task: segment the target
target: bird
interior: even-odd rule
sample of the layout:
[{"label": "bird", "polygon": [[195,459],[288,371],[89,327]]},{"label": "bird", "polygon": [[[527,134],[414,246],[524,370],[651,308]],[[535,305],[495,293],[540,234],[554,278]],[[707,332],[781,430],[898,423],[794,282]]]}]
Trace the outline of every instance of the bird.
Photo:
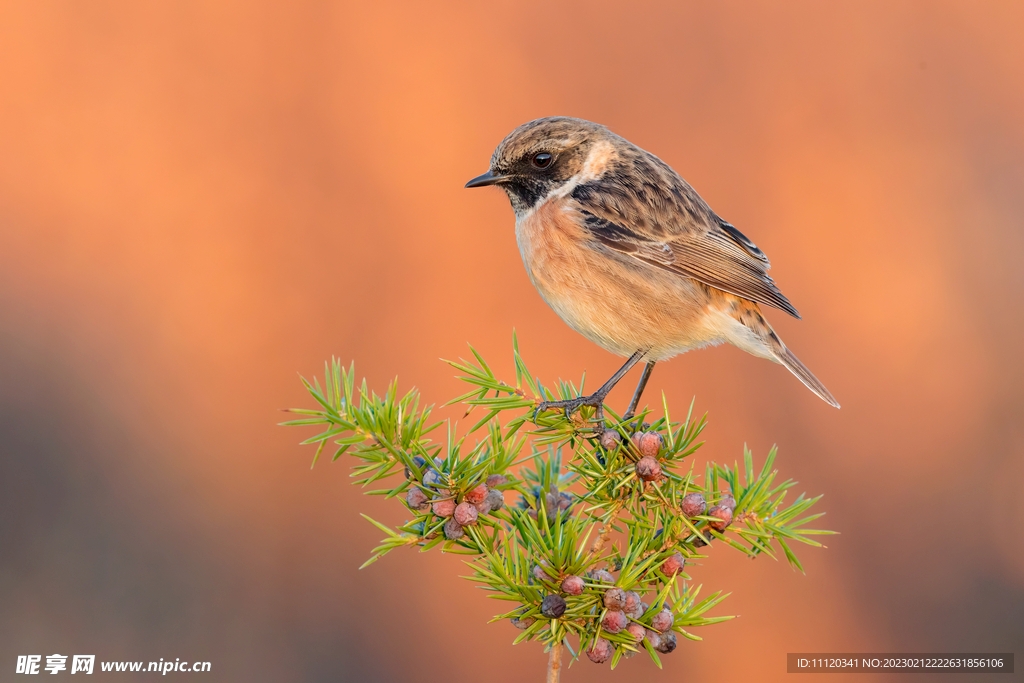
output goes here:
[{"label": "bird", "polygon": [[822,400],[839,409],[839,403],[809,369],[787,348],[763,314],[761,306],[775,308],[799,319],[799,313],[767,274],[771,263],[762,250],[730,223],[719,217],[688,183],[664,161],[599,124],[578,118],[555,116],[525,122],[506,136],[493,152],[487,172],[468,181],[466,188],[497,186],[506,192],[514,212],[516,240],[529,278],[549,307],[571,328],[606,350],[627,359],[624,365],[593,394],[564,400],[540,402],[533,416],[548,410],[564,410],[566,418],[584,406],[594,407],[594,418],[603,423],[605,397],[638,362],[646,363],[623,420],[632,419],[655,364],[692,349],[728,343],[758,357],[782,364]]}]

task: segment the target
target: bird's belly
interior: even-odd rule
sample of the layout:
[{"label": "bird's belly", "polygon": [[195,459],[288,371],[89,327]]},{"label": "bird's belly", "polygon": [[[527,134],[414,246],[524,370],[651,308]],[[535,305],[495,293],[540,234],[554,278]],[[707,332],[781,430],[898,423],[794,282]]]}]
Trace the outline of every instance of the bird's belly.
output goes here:
[{"label": "bird's belly", "polygon": [[629,257],[588,243],[588,235],[553,202],[542,206],[517,222],[517,240],[528,275],[548,305],[574,330],[606,349],[625,357],[645,348],[649,359],[661,360],[694,348],[722,342],[725,338],[709,311],[712,303],[708,289],[690,279],[640,263]]}]

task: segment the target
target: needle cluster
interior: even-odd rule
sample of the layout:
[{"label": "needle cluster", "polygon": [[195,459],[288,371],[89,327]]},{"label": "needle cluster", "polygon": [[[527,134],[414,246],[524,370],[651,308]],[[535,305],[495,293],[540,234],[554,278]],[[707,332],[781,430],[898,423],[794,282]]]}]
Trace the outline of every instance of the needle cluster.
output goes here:
[{"label": "needle cluster", "polygon": [[414,547],[468,556],[469,579],[505,605],[492,621],[506,621],[519,630],[513,642],[539,640],[557,656],[564,644],[575,660],[584,654],[593,662],[616,664],[643,651],[660,667],[660,656],[673,652],[681,639],[700,640],[691,630],[733,618],[707,614],[726,597],[720,590],[704,598],[689,574],[699,574],[707,545],[725,545],[752,557],[782,553],[793,567],[803,570],[792,548],[797,542],[820,547],[814,536],[833,532],[806,527],[822,515],[808,512],[820,497],[787,499],[795,481],[778,481],[774,447],[759,470],[745,448],[742,465],[708,464],[699,472],[687,461],[700,447],[707,416],[693,420],[692,403],[684,421],[673,421],[663,395],[661,418],[646,410],[624,422],[607,406],[604,421],[594,423],[594,408],[585,407],[568,418],[561,412],[534,413],[540,402],[577,397],[583,389],[561,381],[554,393],[530,374],[514,339],[515,383],[502,382],[474,349],[474,359],[449,363],[472,389],[449,402],[467,404],[467,414],[483,413],[461,436],[450,422],[431,420],[432,406],[422,407],[416,389],[400,395],[395,382],[380,396],[363,385],[356,391],[354,369],[333,361],[325,367],[325,382],[302,380],[318,407],[289,411],[303,416],[284,425],[322,425],[325,430],[302,443],[317,445],[314,463],[329,445],[335,461],[346,454],[355,458],[352,476],[364,488],[381,481],[385,486],[365,492],[395,500],[408,519],[392,527],[362,515],[386,535],[362,567],[401,547]]}]

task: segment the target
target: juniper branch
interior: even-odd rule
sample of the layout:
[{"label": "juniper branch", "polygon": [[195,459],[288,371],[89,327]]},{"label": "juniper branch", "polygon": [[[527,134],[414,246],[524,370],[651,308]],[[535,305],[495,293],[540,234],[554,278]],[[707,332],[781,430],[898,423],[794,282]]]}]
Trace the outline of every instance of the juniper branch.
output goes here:
[{"label": "juniper branch", "polygon": [[[320,427],[323,431],[301,443],[316,446],[313,465],[328,446],[333,449],[332,461],[351,454],[353,482],[365,488],[380,481],[383,486],[364,493],[402,499],[410,519],[393,528],[363,515],[386,535],[362,567],[402,547],[466,555],[470,580],[509,607],[493,619],[510,621],[521,630],[514,643],[538,639],[550,650],[549,672],[560,670],[562,645],[570,649],[570,665],[585,651],[593,661],[611,660],[611,667],[643,650],[661,667],[659,655],[674,650],[677,636],[700,641],[689,629],[719,623],[733,617],[704,615],[728,596],[719,591],[698,601],[701,586],[692,583],[684,565],[707,557],[702,549],[716,542],[752,556],[776,556],[776,544],[793,568],[804,571],[790,544],[822,545],[812,537],[833,532],[805,527],[822,516],[808,512],[821,498],[802,495],[785,505],[793,480],[777,483],[774,447],[759,470],[745,447],[742,465],[707,464],[701,477],[687,461],[704,443],[696,441],[707,424],[706,415],[694,420],[692,402],[682,423],[671,420],[667,398],[662,396],[662,416],[654,419],[648,407],[626,423],[609,406],[605,411],[610,423],[594,422],[594,408],[585,407],[569,419],[560,412],[533,414],[541,401],[578,396],[584,383],[558,382],[554,392],[531,374],[513,337],[514,383],[498,378],[480,354],[470,346],[473,360],[448,361],[471,390],[448,402],[486,411],[463,435],[457,436],[450,421],[432,421],[433,405],[423,406],[417,389],[401,394],[393,381],[381,396],[356,383],[353,364],[346,368],[335,359],[325,366],[324,382],[302,380],[318,408],[291,410],[302,417],[281,424]],[[519,495],[514,507],[505,506],[505,492]]]}]

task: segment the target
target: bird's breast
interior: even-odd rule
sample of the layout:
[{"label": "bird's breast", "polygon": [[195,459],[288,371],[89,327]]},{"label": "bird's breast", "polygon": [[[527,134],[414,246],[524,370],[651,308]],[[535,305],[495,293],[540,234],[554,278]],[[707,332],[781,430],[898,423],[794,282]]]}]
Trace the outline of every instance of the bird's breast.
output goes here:
[{"label": "bird's breast", "polygon": [[546,302],[570,327],[609,351],[627,356],[642,348],[650,349],[652,358],[664,358],[694,347],[715,342],[701,323],[707,302],[705,291],[693,281],[640,263],[630,257],[611,252],[595,242],[580,223],[581,215],[571,199],[557,198],[540,204],[533,210],[517,218],[516,228],[517,242],[529,277]]},{"label": "bird's breast", "polygon": [[586,267],[584,254],[585,240],[582,229],[575,221],[571,207],[561,200],[550,200],[536,207],[522,217],[517,218],[516,227],[517,243],[530,279],[546,298],[549,291],[557,289],[568,281],[576,279],[572,274]]}]

